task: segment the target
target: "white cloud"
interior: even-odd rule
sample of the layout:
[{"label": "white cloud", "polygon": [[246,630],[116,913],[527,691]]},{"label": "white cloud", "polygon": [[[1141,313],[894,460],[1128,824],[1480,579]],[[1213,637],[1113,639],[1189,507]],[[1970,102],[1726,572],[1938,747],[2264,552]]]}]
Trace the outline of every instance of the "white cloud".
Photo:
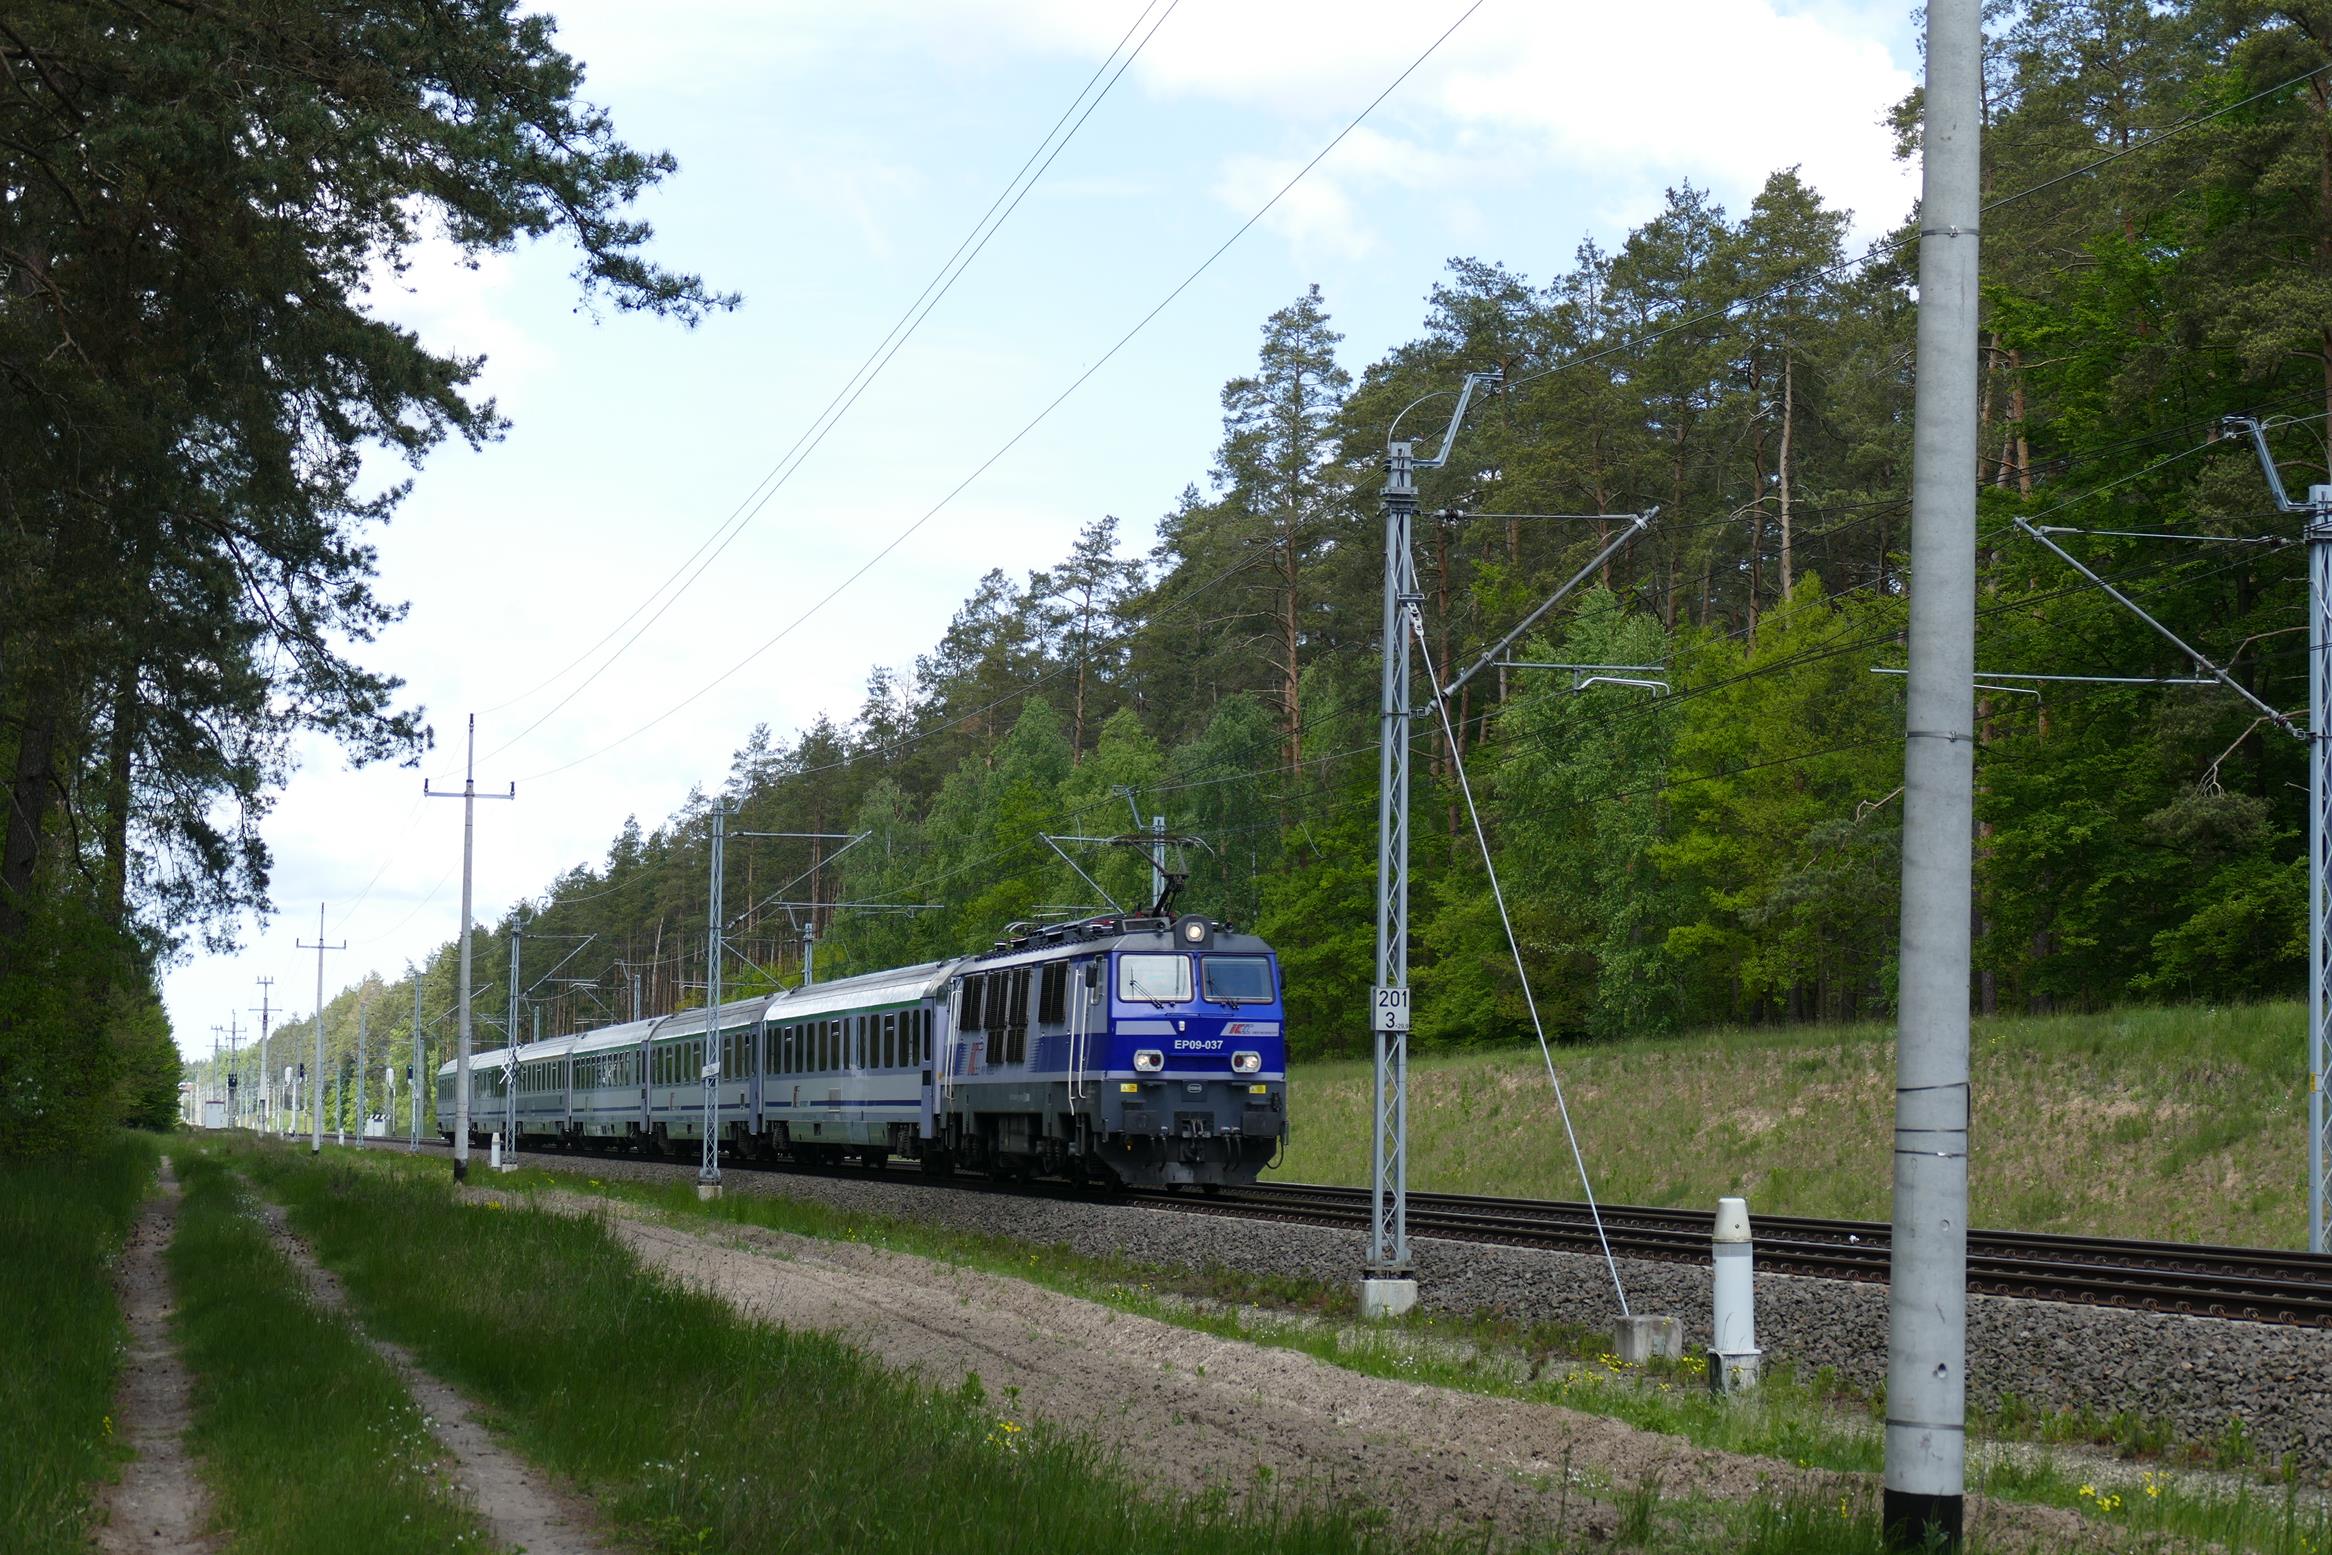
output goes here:
[{"label": "white cloud", "polygon": [[[1417,188],[1427,170],[1457,195],[1551,173],[1610,189],[1620,207],[1647,212],[1662,187],[1688,178],[1740,207],[1775,169],[1797,165],[1830,202],[1855,209],[1862,233],[1880,231],[1904,214],[1916,189],[1913,172],[1895,163],[1881,117],[1915,82],[1888,47],[1901,22],[1892,10],[1841,3],[1783,5],[1775,0],[1640,0],[1630,5],[1491,2],[1462,27],[1267,219],[1292,244],[1352,255],[1367,252],[1366,190],[1388,184]],[[1333,7],[1274,0],[1231,4],[1186,0],[1150,42],[1131,75],[1154,95],[1203,97],[1284,118],[1314,145],[1402,71],[1465,7],[1448,0],[1424,14],[1396,0],[1351,0]],[[956,9],[1042,49],[1100,54],[1117,40],[1133,11],[1067,0],[992,0]],[[1226,203],[1251,211],[1301,159],[1244,155],[1228,160],[1216,186]]]},{"label": "white cloud", "polygon": [[513,254],[490,252],[468,257],[450,240],[431,236],[407,249],[402,274],[375,260],[368,270],[361,302],[370,312],[414,331],[429,349],[487,359],[471,394],[505,398],[546,364],[546,353],[510,315],[516,258]]},{"label": "white cloud", "polygon": [[1375,237],[1361,213],[1360,185],[1388,185],[1409,190],[1427,189],[1452,177],[1456,160],[1363,125],[1349,134],[1331,157],[1290,189],[1287,182],[1309,159],[1309,154],[1279,158],[1240,153],[1227,160],[1213,191],[1228,208],[1250,213],[1286,189],[1263,219],[1263,225],[1284,237],[1300,258],[1322,253],[1347,258],[1364,258],[1375,246]]}]

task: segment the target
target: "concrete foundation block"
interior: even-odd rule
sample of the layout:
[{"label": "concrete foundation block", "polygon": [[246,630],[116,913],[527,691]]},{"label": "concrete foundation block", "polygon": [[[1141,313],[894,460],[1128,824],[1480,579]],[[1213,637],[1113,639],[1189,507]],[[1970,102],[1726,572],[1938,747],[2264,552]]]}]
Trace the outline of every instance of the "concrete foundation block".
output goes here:
[{"label": "concrete foundation block", "polygon": [[1627,1315],[1614,1319],[1614,1351],[1620,1361],[1627,1364],[1641,1364],[1655,1357],[1680,1358],[1683,1353],[1683,1334],[1681,1320],[1675,1316],[1655,1315]]},{"label": "concrete foundation block", "polygon": [[1725,1396],[1745,1395],[1754,1391],[1759,1383],[1761,1351],[1727,1353],[1710,1350],[1707,1355],[1709,1381],[1712,1391]]},{"label": "concrete foundation block", "polygon": [[712,1201],[721,1198],[722,1188],[721,1183],[700,1181],[696,1186],[697,1197],[702,1201]]},{"label": "concrete foundation block", "polygon": [[1418,1286],[1414,1278],[1370,1278],[1362,1280],[1361,1307],[1363,1317],[1370,1319],[1398,1317],[1414,1309],[1418,1301]]}]

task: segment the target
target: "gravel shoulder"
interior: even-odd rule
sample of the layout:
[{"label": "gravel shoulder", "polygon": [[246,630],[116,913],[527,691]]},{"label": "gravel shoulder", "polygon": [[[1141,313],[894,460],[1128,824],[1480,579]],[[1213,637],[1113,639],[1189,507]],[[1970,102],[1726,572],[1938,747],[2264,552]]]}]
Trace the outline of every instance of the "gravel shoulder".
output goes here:
[{"label": "gravel shoulder", "polygon": [[[642,1262],[766,1322],[825,1331],[936,1386],[955,1387],[975,1371],[1000,1420],[1086,1436],[1162,1490],[1246,1494],[1259,1489],[1325,1494],[1375,1507],[1405,1533],[1477,1528],[1501,1543],[1556,1537],[1591,1540],[1617,1530],[1617,1500],[1650,1483],[1669,1496],[1728,1502],[1865,1488],[1847,1478],[1770,1459],[1720,1452],[1573,1410],[1361,1375],[1297,1352],[1215,1337],[1023,1282],[897,1252],[728,1224],[693,1226],[588,1194],[546,1193],[532,1201],[545,1209],[601,1216]],[[1976,1512],[1997,1543],[2062,1550],[2094,1545],[2099,1532],[2076,1516],[2049,1508],[1993,1505]]]}]

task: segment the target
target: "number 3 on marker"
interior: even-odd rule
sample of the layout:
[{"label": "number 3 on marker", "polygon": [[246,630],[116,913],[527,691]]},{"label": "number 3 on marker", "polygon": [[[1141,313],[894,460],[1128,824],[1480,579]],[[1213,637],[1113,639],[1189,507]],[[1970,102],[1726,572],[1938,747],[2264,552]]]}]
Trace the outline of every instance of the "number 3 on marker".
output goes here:
[{"label": "number 3 on marker", "polygon": [[1373,1026],[1374,1031],[1389,1033],[1410,1031],[1410,990],[1405,987],[1378,986],[1374,989]]}]

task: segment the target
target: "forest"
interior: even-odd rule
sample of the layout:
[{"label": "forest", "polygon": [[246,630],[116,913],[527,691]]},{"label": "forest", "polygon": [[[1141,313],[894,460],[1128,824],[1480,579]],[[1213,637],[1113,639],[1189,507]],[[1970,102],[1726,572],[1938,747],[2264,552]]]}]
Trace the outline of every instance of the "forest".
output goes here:
[{"label": "forest", "polygon": [[[1657,513],[1497,667],[1415,728],[1412,960],[1420,1047],[1511,1043],[1530,1028],[1458,782],[1471,782],[1549,1032],[1567,1042],[1705,1026],[1883,1016],[1893,989],[1904,663],[1917,213],[1869,247],[1848,246],[1852,217],[1782,168],[1740,209],[1684,184],[1620,241],[1555,255],[1454,258],[1428,291],[1416,336],[1362,365],[1345,360],[1330,298],[1310,288],[1263,319],[1254,361],[1227,365],[1216,455],[1152,518],[1095,514],[1052,567],[983,576],[907,673],[872,668],[862,700],[795,732],[746,731],[719,793],[690,792],[653,825],[631,818],[482,934],[480,983],[504,974],[521,935],[522,1034],[553,1034],[702,1000],[710,807],[733,804],[732,830],[836,833],[836,841],[730,843],[728,993],[794,983],[811,935],[819,978],[986,947],[1012,924],[1146,899],[1147,859],[1121,848],[1045,840],[1130,833],[1163,815],[1190,875],[1180,905],[1257,929],[1282,953],[1298,1054],[1359,1052],[1372,959],[1384,446],[1403,408],[1493,368],[1506,387],[1474,404],[1446,467],[1422,476],[1418,556],[1428,657],[1446,680],[1649,509]],[[1975,1008],[2037,1009],[2289,994],[2304,975],[2303,747],[2024,529],[2044,534],[2268,707],[2306,706],[2303,548],[2227,415],[2265,417],[2287,486],[2332,479],[2332,6],[2209,0],[2033,0],[1996,8],[1988,51],[1979,543]],[[374,1034],[406,1031],[417,977],[432,1056],[443,1053],[454,996],[451,944],[420,966],[342,991],[322,1017],[343,1054],[365,1003]],[[1401,421],[1403,436],[1438,442],[1446,397]],[[1916,158],[1916,99],[1896,111],[1900,154]],[[477,1001],[488,1044],[505,1006],[500,988]],[[162,914],[178,937],[205,920],[198,902]]]}]

